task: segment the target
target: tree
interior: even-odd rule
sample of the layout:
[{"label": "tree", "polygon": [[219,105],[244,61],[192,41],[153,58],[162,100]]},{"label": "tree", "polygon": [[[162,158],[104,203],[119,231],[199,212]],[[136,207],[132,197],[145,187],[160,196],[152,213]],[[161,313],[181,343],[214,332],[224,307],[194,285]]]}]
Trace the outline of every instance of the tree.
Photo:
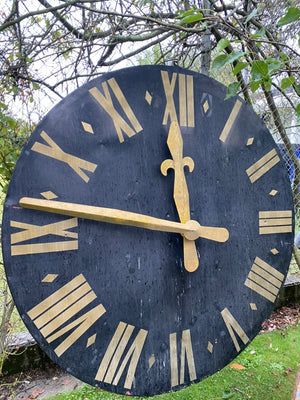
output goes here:
[{"label": "tree", "polygon": [[[0,58],[1,100],[6,103],[8,98],[34,101],[37,92],[42,92],[57,99],[64,96],[78,85],[113,68],[136,63],[145,57],[145,51],[156,55],[151,61],[157,63],[173,63],[207,73],[218,74],[226,68],[227,97],[240,93],[247,103],[263,108],[289,155],[295,171],[293,186],[295,209],[299,214],[300,166],[287,132],[287,125],[296,125],[292,131],[299,127],[300,113],[300,82],[299,78],[300,66],[299,38],[300,24],[300,10],[297,6],[297,0],[266,0],[262,2],[247,0],[229,2],[208,0],[108,0],[33,0],[29,2],[21,0],[12,0],[3,7],[0,19]],[[292,122],[285,120],[286,111],[279,105],[288,104]]]}]

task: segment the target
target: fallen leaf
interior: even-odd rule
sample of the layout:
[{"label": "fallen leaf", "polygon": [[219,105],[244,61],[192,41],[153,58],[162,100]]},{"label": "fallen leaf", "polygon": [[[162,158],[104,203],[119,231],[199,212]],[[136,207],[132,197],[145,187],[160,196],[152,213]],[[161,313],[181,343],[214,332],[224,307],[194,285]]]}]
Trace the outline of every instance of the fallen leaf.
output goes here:
[{"label": "fallen leaf", "polygon": [[286,375],[290,373],[291,372],[293,372],[293,368],[291,368],[289,367],[285,372]]},{"label": "fallen leaf", "polygon": [[44,393],[45,389],[34,389],[34,390],[28,398],[31,400],[33,400],[37,398],[40,394]]},{"label": "fallen leaf", "polygon": [[232,364],[231,363],[230,367],[233,368],[240,370],[246,369],[245,368],[243,365],[236,363]]},{"label": "fallen leaf", "polygon": [[70,382],[70,380],[64,380],[66,381],[62,382],[62,385],[68,385]]},{"label": "fallen leaf", "polygon": [[272,372],[273,375],[277,376],[278,374],[276,372]]}]

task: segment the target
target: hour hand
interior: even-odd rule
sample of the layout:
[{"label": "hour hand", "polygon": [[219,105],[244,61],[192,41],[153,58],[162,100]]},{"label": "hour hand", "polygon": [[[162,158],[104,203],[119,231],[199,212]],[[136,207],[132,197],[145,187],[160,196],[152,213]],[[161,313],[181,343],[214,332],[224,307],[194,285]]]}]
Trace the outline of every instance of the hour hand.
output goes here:
[{"label": "hour hand", "polygon": [[[184,168],[186,165],[191,173],[194,168],[194,160],[190,157],[183,157],[183,142],[179,126],[177,121],[172,121],[170,127],[167,142],[172,158],[163,161],[161,165],[161,173],[166,176],[169,168],[174,169],[174,185],[173,196],[179,217],[181,222],[186,224],[190,219],[189,194],[185,176]],[[195,271],[198,267],[199,261],[195,243],[194,240],[190,240],[183,236],[183,247],[184,265],[185,269],[191,272]]]}]

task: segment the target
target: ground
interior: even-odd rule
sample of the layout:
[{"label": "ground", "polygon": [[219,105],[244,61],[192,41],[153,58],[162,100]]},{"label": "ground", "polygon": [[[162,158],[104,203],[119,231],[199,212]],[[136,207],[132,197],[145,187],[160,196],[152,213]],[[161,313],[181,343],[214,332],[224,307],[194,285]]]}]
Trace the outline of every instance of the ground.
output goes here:
[{"label": "ground", "polygon": [[[40,400],[58,393],[75,390],[82,382],[61,370],[58,366],[50,365],[44,370],[36,370],[7,377],[1,380],[0,387],[0,400]],[[300,304],[292,304],[294,305],[285,306],[274,311],[272,313],[269,319],[262,324],[262,333],[272,331],[277,329],[282,330],[289,326],[300,322]]]}]

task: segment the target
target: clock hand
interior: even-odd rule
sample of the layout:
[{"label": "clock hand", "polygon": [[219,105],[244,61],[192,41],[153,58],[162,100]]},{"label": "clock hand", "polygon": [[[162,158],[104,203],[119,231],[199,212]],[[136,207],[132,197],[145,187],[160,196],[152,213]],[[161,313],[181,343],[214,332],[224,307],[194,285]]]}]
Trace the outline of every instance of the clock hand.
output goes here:
[{"label": "clock hand", "polygon": [[208,227],[202,226],[196,221],[191,220],[185,223],[174,222],[145,215],[116,209],[99,207],[72,203],[26,197],[22,197],[19,202],[22,207],[37,210],[60,214],[103,222],[116,224],[133,226],[153,230],[169,232],[182,234],[190,240],[194,240],[200,237],[219,242],[226,242],[229,236],[228,229],[219,227]]},{"label": "clock hand", "polygon": [[[171,123],[168,135],[167,144],[173,159],[164,160],[161,165],[161,173],[166,176],[169,168],[174,168],[174,187],[173,196],[179,217],[181,222],[185,223],[190,220],[189,195],[184,172],[184,167],[188,166],[191,173],[194,168],[194,161],[189,157],[183,157],[183,142],[179,126],[177,121],[170,122]],[[184,235],[183,240],[184,266],[190,273],[198,269],[199,261],[194,241],[189,240]]]}]

